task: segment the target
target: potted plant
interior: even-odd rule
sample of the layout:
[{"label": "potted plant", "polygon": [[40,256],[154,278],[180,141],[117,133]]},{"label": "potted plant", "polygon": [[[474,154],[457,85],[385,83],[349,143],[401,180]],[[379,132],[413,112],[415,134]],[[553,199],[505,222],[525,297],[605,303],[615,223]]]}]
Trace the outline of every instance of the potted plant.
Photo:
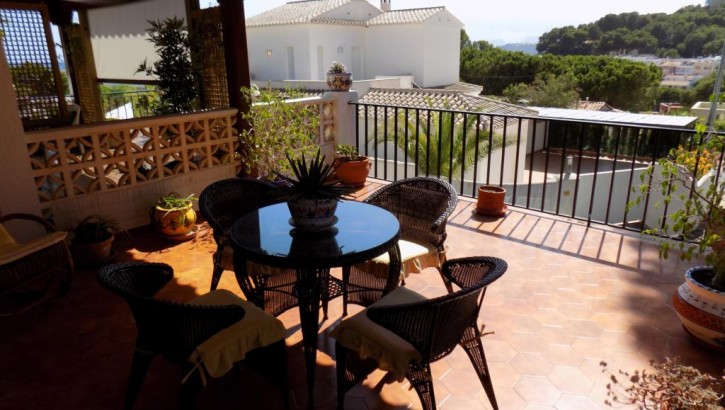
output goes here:
[{"label": "potted plant", "polygon": [[288,160],[293,176],[289,176],[278,172],[275,173],[289,186],[281,187],[274,193],[278,198],[286,200],[292,217],[290,222],[294,227],[304,231],[313,231],[324,230],[333,226],[337,220],[334,214],[338,203],[342,195],[352,192],[354,188],[343,185],[333,176],[334,170],[333,166],[325,162],[325,156],[321,156],[319,148],[314,158],[308,161],[303,154],[297,161],[288,156]]},{"label": "potted plant", "polygon": [[506,192],[506,190],[502,187],[490,185],[483,185],[478,187],[478,192],[476,209],[476,213],[481,215],[498,217],[504,215],[507,208],[504,203]]},{"label": "potted plant", "polygon": [[[673,305],[686,331],[708,347],[725,353],[725,180],[722,170],[722,160],[713,154],[723,152],[723,137],[715,133],[706,133],[703,125],[697,125],[692,148],[679,147],[671,150],[668,156],[658,160],[656,165],[650,166],[641,176],[643,183],[639,186],[637,198],[627,206],[638,205],[652,193],[658,193],[669,208],[667,217],[661,224],[661,228],[647,229],[643,232],[661,237],[659,248],[661,258],[668,258],[670,250],[678,248],[681,260],[704,260],[707,266],[690,268],[685,274],[685,282],[673,294]],[[670,239],[674,235],[682,240],[675,243]]]},{"label": "potted plant", "polygon": [[[650,371],[646,369],[636,370],[632,373],[620,369],[617,374],[610,374],[610,382],[607,386],[607,398],[604,403],[611,407],[627,404],[634,404],[640,409],[672,410],[677,409],[702,410],[713,410],[722,409],[725,404],[723,396],[725,389],[725,371],[719,383],[715,377],[708,374],[702,374],[698,369],[681,364],[678,359],[672,360],[668,358],[663,363],[650,362],[655,371]],[[607,363],[602,361],[603,372],[607,372]],[[620,382],[620,377],[624,378],[628,382]]]},{"label": "potted plant", "polygon": [[112,253],[112,245],[116,234],[122,231],[119,222],[115,219],[109,216],[99,215],[90,215],[78,222],[71,232],[71,251],[75,262],[80,265],[92,265],[104,262],[109,260],[114,256]]},{"label": "potted plant", "polygon": [[170,192],[169,194],[161,196],[153,209],[153,220],[158,232],[162,237],[176,241],[183,241],[191,239],[196,235],[196,214],[193,208],[193,201],[199,199],[193,194],[183,197],[175,192]]},{"label": "potted plant", "polygon": [[187,112],[193,111],[198,108],[198,93],[197,70],[192,63],[192,42],[183,18],[171,17],[162,20],[148,21],[151,27],[146,30],[148,34],[148,41],[152,43],[159,58],[150,66],[146,59],[138,66],[136,73],[141,72],[154,77],[158,80],[157,90],[160,98],[152,107],[156,114],[165,114]]},{"label": "potted plant", "polygon": [[354,146],[341,144],[336,148],[337,155],[334,164],[335,174],[341,183],[355,187],[361,187],[365,184],[371,165],[370,158],[360,155]]},{"label": "potted plant", "polygon": [[318,147],[314,137],[319,134],[319,113],[307,105],[288,101],[287,97],[301,95],[298,91],[287,89],[284,93],[272,90],[261,90],[254,88],[243,88],[241,92],[243,97],[250,104],[250,111],[241,114],[242,118],[251,125],[240,132],[242,160],[247,175],[273,181],[276,177],[274,170],[287,174],[291,172],[286,156],[297,159],[302,155],[313,156]]},{"label": "potted plant", "polygon": [[341,62],[333,61],[328,69],[326,79],[327,86],[333,91],[349,91],[352,84],[352,73],[348,71],[345,65]]}]

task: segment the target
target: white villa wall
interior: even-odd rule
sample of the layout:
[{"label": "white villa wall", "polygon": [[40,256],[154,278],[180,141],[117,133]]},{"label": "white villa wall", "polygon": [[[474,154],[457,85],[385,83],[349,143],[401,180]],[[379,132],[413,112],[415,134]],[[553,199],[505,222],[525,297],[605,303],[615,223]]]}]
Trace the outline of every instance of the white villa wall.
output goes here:
[{"label": "white villa wall", "polygon": [[[353,47],[360,47],[361,67],[364,67],[365,55],[365,28],[360,26],[353,26],[342,29],[338,26],[328,25],[316,25],[311,27],[310,32],[310,69],[311,75],[308,77],[297,77],[322,80],[326,80],[326,73],[332,61],[342,62],[348,69],[352,70],[352,51]],[[366,78],[364,68],[362,72],[353,72],[353,80],[357,78],[361,79]],[[322,66],[318,66],[318,47],[322,46],[323,51]]]},{"label": "white villa wall", "polygon": [[[264,81],[279,81],[289,79],[311,79],[310,64],[310,32],[308,26],[299,25],[256,27],[247,29],[248,51],[251,76],[253,80]],[[293,47],[295,59],[295,78],[288,78],[288,47]],[[267,50],[271,50],[273,55],[267,56]]]},{"label": "white villa wall", "polygon": [[[425,42],[420,40],[426,37],[422,25],[385,25],[373,26],[367,29],[366,43],[367,55],[365,67],[365,72],[377,75],[386,75],[390,76],[412,74],[418,83],[424,81],[424,61],[421,57],[425,55]],[[421,86],[428,86],[425,84],[417,84]]]},{"label": "white villa wall", "polygon": [[461,27],[451,23],[458,20],[447,11],[443,11],[424,23],[424,37],[423,76],[420,80],[421,86],[432,87],[452,84],[459,81],[460,43]]}]

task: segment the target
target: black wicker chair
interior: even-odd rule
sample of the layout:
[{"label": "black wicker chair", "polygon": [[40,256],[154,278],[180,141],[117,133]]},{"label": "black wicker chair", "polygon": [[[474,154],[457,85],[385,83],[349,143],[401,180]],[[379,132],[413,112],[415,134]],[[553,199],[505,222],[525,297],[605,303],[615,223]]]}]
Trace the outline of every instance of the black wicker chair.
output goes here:
[{"label": "black wicker chair", "polygon": [[[72,280],[74,270],[72,258],[66,240],[67,233],[62,231],[58,232],[49,222],[35,215],[20,213],[15,213],[0,217],[0,316],[8,316],[23,312],[67,291]],[[46,231],[46,235],[30,241],[22,243],[17,242],[4,227],[3,224],[10,221],[26,221],[40,224]]]},{"label": "black wicker chair", "polygon": [[[234,222],[244,214],[279,201],[271,197],[270,192],[277,187],[274,184],[255,179],[239,178],[230,178],[215,182],[203,190],[199,200],[200,212],[212,228],[214,238],[217,244],[217,249],[213,255],[214,263],[211,286],[211,290],[216,289],[224,270],[233,270],[233,256],[229,233]],[[254,271],[255,265],[251,265],[252,269],[247,269],[250,280],[258,286],[243,286],[247,281],[240,281],[240,285],[246,297],[267,312],[275,316],[298,305],[297,298],[294,293],[294,286],[296,282],[296,271],[289,269],[274,269],[274,274],[264,274]]]},{"label": "black wicker chair", "polygon": [[[456,191],[448,182],[433,177],[414,177],[397,181],[384,186],[370,195],[364,202],[384,208],[394,214],[400,222],[401,236],[398,250],[400,254],[402,266],[405,274],[409,273],[415,260],[419,261],[421,250],[424,254],[420,268],[435,266],[439,271],[445,259],[446,222],[457,205],[458,197]],[[385,255],[372,261],[343,269],[343,281],[346,285],[343,304],[343,315],[347,315],[347,303],[353,303],[364,306],[368,306],[396,287],[400,280],[389,277],[398,273],[387,267],[388,259]],[[450,284],[444,279],[447,289],[452,292]],[[410,251],[411,246],[418,249]],[[432,255],[435,261],[429,261]]]},{"label": "black wicker chair", "polygon": [[[196,354],[200,345],[221,331],[243,320],[250,310],[258,308],[225,290],[213,291],[188,303],[181,303],[157,299],[152,297],[172,279],[173,271],[171,266],[161,263],[131,262],[104,266],[98,273],[98,281],[106,288],[124,298],[131,309],[138,331],[125,403],[126,410],[132,408],[141,387],[152,358],[157,354],[182,367],[182,375],[188,375],[182,382],[180,407],[193,408],[198,393],[207,374],[207,366],[193,363],[192,354]],[[278,341],[271,340],[270,344],[247,352],[245,361],[282,389],[285,409],[288,404],[286,350],[283,325],[274,323],[275,319],[270,317],[271,321],[263,321],[265,325],[281,327]],[[221,296],[215,304],[211,302],[209,297]],[[198,371],[200,377],[194,377],[193,371]],[[257,310],[258,316],[267,314]],[[261,331],[261,324],[255,329]],[[220,299],[225,304],[219,304]]]},{"label": "black wicker chair", "polygon": [[[338,396],[338,408],[343,409],[345,392],[362,380],[377,367],[387,370],[398,379],[407,378],[419,396],[423,409],[435,409],[435,401],[430,364],[450,354],[456,345],[461,345],[467,352],[494,409],[498,408],[489,371],[481,342],[481,335],[477,322],[486,287],[503,275],[507,268],[506,261],[491,257],[471,257],[449,260],[443,264],[442,271],[448,281],[462,288],[458,291],[433,299],[428,299],[404,287],[398,288],[365,310],[343,321],[331,334],[336,338],[336,356]],[[366,350],[371,357],[371,352],[383,352],[381,362],[369,357],[363,361],[358,354],[358,350]],[[389,333],[379,333],[384,328],[396,334],[399,338],[392,342]]]}]

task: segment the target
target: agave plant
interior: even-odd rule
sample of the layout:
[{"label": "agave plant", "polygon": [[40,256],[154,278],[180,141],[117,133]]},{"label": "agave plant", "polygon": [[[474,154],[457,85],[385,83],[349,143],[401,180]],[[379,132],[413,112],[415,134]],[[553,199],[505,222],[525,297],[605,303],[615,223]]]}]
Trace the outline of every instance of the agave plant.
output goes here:
[{"label": "agave plant", "polygon": [[275,174],[287,183],[287,187],[280,188],[276,194],[281,198],[287,200],[303,198],[326,199],[338,199],[343,195],[353,192],[355,188],[342,185],[334,176],[334,167],[330,164],[326,163],[325,158],[318,149],[314,158],[308,161],[304,154],[297,160],[287,155],[287,159],[294,176],[289,176],[276,171]]}]

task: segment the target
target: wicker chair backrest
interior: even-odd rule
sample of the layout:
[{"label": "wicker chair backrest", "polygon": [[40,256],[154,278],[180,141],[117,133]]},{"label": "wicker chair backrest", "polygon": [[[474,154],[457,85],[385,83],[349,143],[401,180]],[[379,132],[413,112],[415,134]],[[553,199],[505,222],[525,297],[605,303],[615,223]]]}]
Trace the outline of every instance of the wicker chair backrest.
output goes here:
[{"label": "wicker chair backrest", "polygon": [[450,353],[459,342],[466,328],[476,323],[483,295],[487,286],[502,276],[507,268],[506,262],[501,259],[492,257],[470,257],[448,260],[443,266],[444,275],[460,285],[465,285],[459,290],[447,295],[425,301],[406,304],[370,307],[367,314],[371,320],[390,330],[409,342],[421,353],[424,362],[434,361]]},{"label": "wicker chair backrest", "polygon": [[466,328],[476,319],[479,308],[478,298],[482,290],[482,287],[471,287],[440,297],[421,302],[407,304],[384,306],[375,306],[368,308],[368,317],[376,323],[386,328],[411,343],[422,356],[422,363],[431,362],[450,353],[459,342]]},{"label": "wicker chair backrest", "polygon": [[381,188],[366,198],[364,202],[379,206],[391,212],[398,218],[401,228],[401,236],[407,239],[413,239],[442,248],[446,236],[445,232],[447,219],[454,210],[458,200],[456,190],[447,182],[433,177],[414,177],[394,182]]},{"label": "wicker chair backrest", "polygon": [[186,362],[193,349],[220,330],[242,319],[246,313],[242,307],[233,305],[217,306],[193,305],[152,298],[173,276],[173,270],[169,265],[158,263],[133,262],[106,266],[98,272],[98,280],[106,288],[124,298],[130,307],[138,329],[136,348],[163,355],[171,361],[180,364]]},{"label": "wicker chair backrest", "polygon": [[278,202],[269,195],[272,190],[276,188],[274,184],[261,180],[245,178],[227,178],[213,183],[205,188],[200,195],[199,202],[200,212],[212,228],[217,242],[223,241],[226,243],[232,224],[240,217],[247,213],[267,205]]}]

